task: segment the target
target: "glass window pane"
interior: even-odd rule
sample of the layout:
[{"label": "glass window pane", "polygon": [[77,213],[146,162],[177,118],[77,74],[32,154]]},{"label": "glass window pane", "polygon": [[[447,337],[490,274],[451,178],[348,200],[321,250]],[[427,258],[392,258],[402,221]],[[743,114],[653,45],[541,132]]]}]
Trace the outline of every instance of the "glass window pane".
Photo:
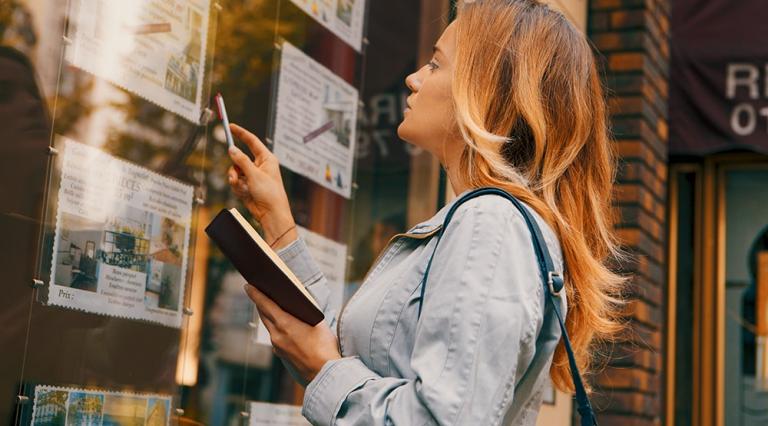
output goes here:
[{"label": "glass window pane", "polygon": [[758,425],[768,423],[768,378],[764,356],[766,348],[766,312],[768,305],[765,293],[768,289],[768,271],[764,262],[761,267],[760,261],[768,251],[768,168],[759,169],[727,171],[725,184],[726,232],[725,262],[726,270],[726,305],[725,378],[725,417],[729,425]]}]

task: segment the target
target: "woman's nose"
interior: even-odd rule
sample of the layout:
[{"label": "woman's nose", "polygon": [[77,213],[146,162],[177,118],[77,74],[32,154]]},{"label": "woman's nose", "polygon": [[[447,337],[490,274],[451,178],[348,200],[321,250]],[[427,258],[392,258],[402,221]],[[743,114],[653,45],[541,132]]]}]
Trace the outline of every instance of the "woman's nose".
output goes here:
[{"label": "woman's nose", "polygon": [[405,82],[407,87],[413,92],[417,92],[419,89],[421,85],[421,81],[418,75],[418,72],[414,72],[416,73],[412,73],[406,78]]}]

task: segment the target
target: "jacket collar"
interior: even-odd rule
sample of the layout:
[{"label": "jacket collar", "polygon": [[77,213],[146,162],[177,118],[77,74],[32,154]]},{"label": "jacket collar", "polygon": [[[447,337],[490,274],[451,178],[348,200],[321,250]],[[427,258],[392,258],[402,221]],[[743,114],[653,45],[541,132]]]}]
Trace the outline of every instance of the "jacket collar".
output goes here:
[{"label": "jacket collar", "polygon": [[416,225],[409,230],[406,234],[425,234],[432,233],[441,228],[448,212],[453,205],[457,203],[462,196],[470,192],[473,189],[468,189],[454,197],[453,199],[444,206],[434,215],[431,218]]}]

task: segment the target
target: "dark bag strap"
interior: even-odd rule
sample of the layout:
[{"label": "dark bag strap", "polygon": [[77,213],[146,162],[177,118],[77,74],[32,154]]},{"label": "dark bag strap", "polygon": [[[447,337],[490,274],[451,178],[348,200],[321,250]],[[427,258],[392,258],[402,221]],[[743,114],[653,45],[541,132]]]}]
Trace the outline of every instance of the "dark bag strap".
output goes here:
[{"label": "dark bag strap", "polygon": [[575,391],[575,395],[582,426],[596,426],[597,422],[581,377],[557,300],[564,286],[564,282],[561,273],[556,271],[547,246],[540,229],[537,223],[531,214],[518,199],[500,188],[478,188],[466,194],[453,204],[447,213],[442,227],[437,236],[437,242],[428,263],[421,285],[418,314],[420,318],[422,304],[424,300],[427,278],[440,240],[455,212],[463,203],[479,196],[490,194],[501,196],[509,200],[520,212],[523,216],[531,234],[534,248],[539,266],[547,299],[551,304],[560,325],[562,337],[567,354]]}]

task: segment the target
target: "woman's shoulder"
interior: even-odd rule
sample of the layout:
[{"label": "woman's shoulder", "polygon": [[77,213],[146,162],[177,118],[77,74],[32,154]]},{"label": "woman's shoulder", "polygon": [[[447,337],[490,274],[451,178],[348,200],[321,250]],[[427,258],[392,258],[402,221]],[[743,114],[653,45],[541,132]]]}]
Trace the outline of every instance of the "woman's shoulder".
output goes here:
[{"label": "woman's shoulder", "polygon": [[[532,244],[532,237],[524,216],[509,200],[503,197],[494,195],[483,195],[466,201],[456,208],[454,216],[450,223],[456,222],[456,227],[469,226],[474,223],[485,233],[503,235],[508,242],[516,244]],[[559,239],[553,229],[531,206],[521,201],[521,203],[536,221],[543,235],[552,256],[557,266],[562,266],[562,254]],[[449,233],[450,229],[443,231]]]}]

